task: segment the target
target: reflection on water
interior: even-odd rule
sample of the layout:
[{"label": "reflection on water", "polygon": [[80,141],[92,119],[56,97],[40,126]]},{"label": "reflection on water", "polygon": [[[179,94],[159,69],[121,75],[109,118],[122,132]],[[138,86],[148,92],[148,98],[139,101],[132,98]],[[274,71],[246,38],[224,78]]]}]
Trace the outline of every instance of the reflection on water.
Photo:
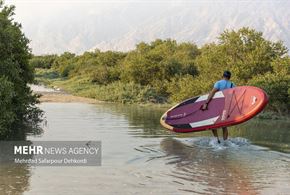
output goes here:
[{"label": "reflection on water", "polygon": [[20,124],[15,127],[12,132],[10,132],[8,136],[4,138],[0,137],[0,141],[3,140],[19,141],[23,141],[27,139],[27,136],[41,136],[43,132],[42,124],[43,125],[45,121],[45,119],[43,123],[39,125],[29,124]]},{"label": "reflection on water", "polygon": [[103,160],[101,167],[12,167],[4,167],[0,164],[0,190],[8,191],[14,189],[15,194],[113,194],[195,194],[287,194],[290,190],[290,162],[289,145],[290,141],[289,122],[283,121],[252,120],[245,124],[230,128],[230,140],[217,145],[216,140],[212,138],[210,132],[203,132],[187,134],[173,134],[160,126],[159,119],[164,110],[160,108],[144,107],[131,105],[103,104],[92,105],[79,103],[44,103],[40,106],[46,113],[47,123],[42,136],[28,136],[29,140],[102,140]]},{"label": "reflection on water", "polygon": [[290,121],[276,120],[261,120],[255,119],[257,120],[252,120],[245,124],[240,125],[235,127],[232,127],[233,131],[231,133],[235,136],[239,136],[247,138],[254,144],[256,144],[262,146],[268,147],[274,150],[290,153]]},{"label": "reflection on water", "polygon": [[[289,160],[285,161],[284,157],[277,153],[265,152],[255,149],[243,139],[237,138],[230,139],[229,142],[222,145],[216,143],[215,139],[201,138],[180,141],[170,138],[162,140],[161,147],[167,155],[166,158],[166,163],[174,165],[175,170],[169,175],[180,180],[178,181],[194,185],[196,186],[190,190],[186,188],[183,190],[199,193],[204,193],[223,194],[227,193],[250,194],[248,193],[254,194],[267,191],[272,192],[268,188],[286,185],[290,180],[289,175],[290,169],[289,164]],[[288,193],[286,186],[284,189],[276,189],[284,193]]]},{"label": "reflection on water", "polygon": [[24,192],[28,190],[29,190],[29,182],[30,172],[29,168],[25,165],[16,166],[4,164],[0,164],[0,194],[13,195],[20,195]]},{"label": "reflection on water", "polygon": [[[233,151],[216,151],[205,148],[210,146],[214,147],[213,143],[205,144],[204,140],[201,141],[199,146],[206,146],[204,148],[193,146],[191,147],[173,139],[164,139],[161,143],[162,149],[168,154],[167,163],[172,164],[177,168],[169,175],[180,180],[178,182],[191,183],[200,187],[196,188],[182,189],[185,191],[189,191],[199,193],[211,193],[215,194],[234,193],[245,193],[250,191],[252,194],[256,194],[256,189],[252,186],[250,174],[243,169],[243,163],[238,159],[233,158]],[[222,147],[216,146],[220,149]]]},{"label": "reflection on water", "polygon": [[163,137],[170,134],[167,130],[161,127],[159,122],[161,116],[165,110],[164,108],[160,108],[158,107],[153,109],[152,106],[144,106],[132,105],[112,104],[107,104],[106,107],[106,111],[110,112],[113,114],[120,115],[124,117],[125,117],[129,124],[129,133],[134,136],[147,137],[159,137],[159,136]]},{"label": "reflection on water", "polygon": [[[9,151],[15,144],[15,142],[8,142],[2,141],[0,144],[0,194],[15,195],[20,195],[24,192],[28,190],[29,188],[30,169],[28,165],[22,164],[16,165],[10,163],[13,162],[14,158],[22,158],[19,156],[15,156],[10,152],[6,152]],[[16,143],[20,145],[24,144],[27,145],[31,145],[31,142],[27,141],[23,141],[23,143],[19,142]],[[30,155],[26,155],[27,158],[32,158],[32,156]]]}]

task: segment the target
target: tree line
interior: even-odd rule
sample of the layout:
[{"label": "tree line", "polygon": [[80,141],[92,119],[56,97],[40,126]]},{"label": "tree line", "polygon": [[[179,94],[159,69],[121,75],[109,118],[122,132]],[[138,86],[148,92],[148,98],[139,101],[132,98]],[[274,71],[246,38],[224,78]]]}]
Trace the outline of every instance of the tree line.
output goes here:
[{"label": "tree line", "polygon": [[42,113],[35,105],[38,101],[36,95],[33,95],[27,84],[34,82],[34,74],[33,69],[29,64],[29,60],[31,57],[31,52],[28,46],[29,41],[21,31],[21,25],[18,23],[13,21],[14,10],[14,6],[4,6],[3,1],[0,0],[0,75],[0,130],[0,140],[5,139],[15,139],[18,137],[24,140],[25,134],[25,129],[30,131],[32,127],[36,127],[41,118]]},{"label": "tree line", "polygon": [[118,102],[127,102],[131,103],[138,102],[146,103],[147,102],[162,103],[167,102],[171,103],[180,101],[193,96],[208,92],[212,88],[215,81],[221,78],[221,75],[224,70],[229,70],[233,73],[232,80],[238,85],[250,85],[259,87],[265,90],[270,97],[269,109],[282,113],[289,112],[290,58],[288,54],[288,50],[281,41],[275,42],[270,41],[264,38],[262,33],[250,28],[245,27],[238,30],[226,30],[218,36],[218,41],[213,43],[206,44],[200,47],[193,43],[188,42],[178,43],[174,40],[169,39],[163,40],[158,39],[150,43],[139,42],[134,50],[127,52],[108,51],[104,52],[97,50],[79,55],[67,52],[60,55],[35,56],[29,61],[32,67],[52,70],[61,77],[70,80],[72,85],[82,85],[84,87],[74,88],[74,92],[102,100]]}]

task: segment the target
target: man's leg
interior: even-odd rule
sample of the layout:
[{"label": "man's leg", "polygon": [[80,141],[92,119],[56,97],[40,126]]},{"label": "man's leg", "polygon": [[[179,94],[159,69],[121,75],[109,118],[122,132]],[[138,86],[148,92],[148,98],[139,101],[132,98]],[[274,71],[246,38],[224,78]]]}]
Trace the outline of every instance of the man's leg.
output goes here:
[{"label": "man's leg", "polygon": [[217,129],[212,129],[213,136],[214,135],[217,139],[218,143],[220,143],[220,141],[218,137],[218,134]]},{"label": "man's leg", "polygon": [[223,127],[222,129],[223,131],[223,139],[226,140],[228,139],[228,131],[227,127]]}]

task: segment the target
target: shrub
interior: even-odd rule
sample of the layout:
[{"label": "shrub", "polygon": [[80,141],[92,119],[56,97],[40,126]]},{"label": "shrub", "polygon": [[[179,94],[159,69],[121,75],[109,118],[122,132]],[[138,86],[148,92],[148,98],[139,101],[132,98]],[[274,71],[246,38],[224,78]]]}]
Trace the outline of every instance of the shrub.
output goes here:
[{"label": "shrub", "polygon": [[13,84],[7,80],[8,79],[4,77],[0,77],[0,114],[1,112],[0,119],[0,138],[2,138],[9,134],[9,131],[11,131],[11,126],[14,121],[16,117],[15,113],[13,112],[13,108],[12,99],[15,94],[14,93]]},{"label": "shrub", "polygon": [[290,97],[289,91],[290,85],[290,77],[289,75],[285,75],[268,73],[267,74],[258,76],[249,81],[248,84],[251,85],[259,87],[265,90],[269,96],[270,97],[269,101],[270,101],[269,105],[269,109],[271,109],[280,113],[281,114],[284,112],[289,112],[290,102],[289,103]]},{"label": "shrub", "polygon": [[29,61],[30,66],[34,68],[41,68],[48,69],[52,67],[52,65],[57,57],[57,55],[46,55],[44,56],[33,56]]}]

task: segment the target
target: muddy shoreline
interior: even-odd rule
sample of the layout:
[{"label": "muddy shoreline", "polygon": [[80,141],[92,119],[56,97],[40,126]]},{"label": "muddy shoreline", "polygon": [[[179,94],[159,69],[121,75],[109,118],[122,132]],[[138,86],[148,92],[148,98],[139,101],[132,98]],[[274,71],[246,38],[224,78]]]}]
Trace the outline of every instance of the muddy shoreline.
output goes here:
[{"label": "muddy shoreline", "polygon": [[72,95],[61,89],[56,90],[56,89],[45,87],[47,86],[41,85],[32,85],[30,86],[33,92],[34,93],[40,95],[39,101],[41,102],[39,103],[50,102],[69,103],[75,102],[82,103],[88,103],[90,104],[101,103],[101,101],[95,99],[77,96]]},{"label": "muddy shoreline", "polygon": [[47,102],[52,102],[69,103],[73,102],[88,103],[92,104],[99,103],[101,102],[99,101],[94,99],[82,97],[76,96],[70,94],[58,93],[53,93],[47,92],[49,93],[37,93],[41,95],[40,99],[39,97],[40,103]]}]

